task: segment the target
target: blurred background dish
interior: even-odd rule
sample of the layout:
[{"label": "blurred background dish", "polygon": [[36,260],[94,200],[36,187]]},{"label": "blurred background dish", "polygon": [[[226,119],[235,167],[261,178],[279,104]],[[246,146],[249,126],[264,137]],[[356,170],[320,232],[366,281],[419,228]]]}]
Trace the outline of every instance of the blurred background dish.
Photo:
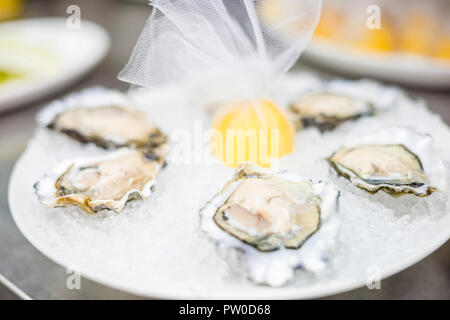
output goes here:
[{"label": "blurred background dish", "polygon": [[0,1],[0,21],[12,19],[17,18],[23,13],[24,5],[23,0],[4,0]]},{"label": "blurred background dish", "polygon": [[105,56],[109,47],[109,37],[105,30],[97,24],[83,20],[79,29],[70,29],[67,24],[67,18],[36,18],[0,23],[0,111],[24,104],[61,89],[79,78],[97,65]]},{"label": "blurred background dish", "polygon": [[431,0],[427,1],[413,0],[396,1],[380,0],[365,0],[354,2],[343,0],[324,0],[322,16],[312,41],[305,54],[306,59],[319,65],[347,74],[361,76],[368,76],[409,85],[437,88],[450,88],[450,21],[448,17],[450,13],[450,2],[442,0]]}]

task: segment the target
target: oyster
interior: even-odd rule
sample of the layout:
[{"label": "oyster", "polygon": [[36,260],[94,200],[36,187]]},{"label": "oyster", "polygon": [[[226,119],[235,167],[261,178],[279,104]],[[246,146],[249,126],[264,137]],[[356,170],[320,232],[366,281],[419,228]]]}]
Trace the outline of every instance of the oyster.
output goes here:
[{"label": "oyster", "polygon": [[233,192],[224,204],[215,213],[214,220],[219,227],[237,238],[261,251],[268,251],[277,250],[282,246],[293,249],[299,248],[304,241],[318,229],[320,217],[320,198],[314,194],[312,187],[307,181],[294,182],[274,177],[269,177],[264,179],[247,177]]},{"label": "oyster", "polygon": [[[433,156],[433,150],[429,148],[430,138],[429,136],[419,134],[411,130],[403,128],[392,128],[375,135],[361,139],[361,142],[342,147],[333,154],[328,160],[330,164],[338,174],[350,180],[354,185],[371,193],[375,193],[381,190],[395,197],[407,194],[413,194],[417,196],[428,196],[438,188],[432,184],[421,159],[426,159],[427,164],[432,163],[428,159]],[[384,143],[391,140],[393,143]],[[440,166],[437,162],[436,169]],[[442,179],[437,176],[437,180]]]},{"label": "oyster", "polygon": [[[139,149],[147,154],[150,158],[163,162],[168,150],[166,136],[154,125],[150,122],[146,114],[142,111],[131,108],[127,98],[119,93],[111,90],[101,89],[92,90],[71,97],[59,104],[53,105],[43,112],[45,120],[41,121],[46,127],[65,134],[74,139],[84,143],[93,143],[100,147],[107,149],[116,149],[124,147]],[[91,104],[85,103],[86,95],[91,97]]]},{"label": "oyster", "polygon": [[404,145],[363,145],[350,148],[343,147],[328,159],[338,173],[350,179],[353,184],[372,193],[382,190],[394,196],[398,196],[408,193],[412,193],[419,196],[427,196],[435,189],[428,185],[428,178],[424,172],[420,159]]},{"label": "oyster", "polygon": [[316,183],[286,173],[270,174],[259,173],[255,167],[245,165],[240,167],[234,179],[201,210],[201,228],[222,246],[238,248],[244,251],[247,257],[247,266],[250,276],[254,281],[271,285],[281,285],[288,281],[293,275],[293,270],[301,266],[306,269],[316,271],[324,267],[326,254],[324,248],[317,245],[320,241],[332,239],[336,233],[338,221],[336,216],[338,193],[334,188],[322,182]]},{"label": "oyster", "polygon": [[351,97],[346,95],[328,92],[318,92],[316,93],[310,93],[303,96],[299,99],[291,104],[290,109],[295,118],[296,123],[298,128],[312,126],[316,127],[323,132],[333,129],[343,122],[357,119],[361,117],[373,115],[375,109],[372,104],[365,100]]},{"label": "oyster", "polygon": [[160,163],[146,158],[144,154],[138,151],[122,149],[102,157],[67,160],[59,164],[49,173],[45,175],[34,185],[35,191],[41,203],[49,207],[70,206],[74,205],[78,206],[90,215],[106,208],[120,213],[129,200],[139,198],[144,199],[150,195],[155,182],[155,178],[161,167]]}]

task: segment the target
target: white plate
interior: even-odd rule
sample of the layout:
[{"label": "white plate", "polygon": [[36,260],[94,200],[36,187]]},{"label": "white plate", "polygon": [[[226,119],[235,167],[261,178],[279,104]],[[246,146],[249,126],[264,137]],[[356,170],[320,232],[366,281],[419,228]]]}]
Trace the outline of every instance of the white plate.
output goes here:
[{"label": "white plate", "polygon": [[103,28],[96,24],[82,19],[80,29],[70,30],[66,24],[67,18],[32,18],[34,19],[19,20],[0,24],[0,69],[11,68],[24,76],[17,79],[0,84],[0,112],[29,102],[60,90],[81,77],[98,64],[104,57],[109,49],[110,41],[109,36]]},{"label": "white plate", "polygon": [[327,68],[350,75],[371,77],[387,81],[416,86],[441,89],[450,87],[450,62],[442,62],[437,59],[398,53],[373,53],[366,51],[359,50],[347,45],[321,38],[314,37],[304,54],[305,59]]},{"label": "white plate", "polygon": [[[94,270],[82,269],[80,271],[82,276],[111,287],[138,295],[155,298],[182,299],[307,299],[332,295],[365,286],[367,282],[367,277],[362,277],[343,280],[331,280],[325,284],[321,283],[303,288],[276,288],[262,287],[246,288],[242,290],[237,286],[226,291],[219,291],[205,295],[188,290],[172,287],[143,288]],[[31,189],[28,178],[20,172],[25,172],[24,167],[29,160],[26,154],[17,162],[11,177],[9,187],[9,204],[12,215],[19,229],[29,242],[43,254],[58,264],[66,268],[73,265],[67,258],[59,255],[45,239],[40,239],[41,235],[37,232],[36,227],[28,217],[33,213],[33,204],[29,201],[24,201],[22,190]],[[426,247],[405,259],[399,260],[386,265],[380,270],[383,279],[399,272],[415,264],[443,245],[450,237],[450,219],[448,217],[441,222],[447,225],[447,233],[442,234],[431,242]]]},{"label": "white plate", "polygon": [[[170,157],[167,167],[159,176],[154,198],[147,201],[130,203],[130,210],[119,215],[90,216],[69,208],[47,209],[37,201],[32,185],[51,167],[63,159],[97,154],[105,151],[83,145],[42,128],[38,130],[14,168],[9,185],[9,203],[13,218],[24,236],[43,254],[64,267],[77,266],[82,276],[109,286],[140,295],[155,298],[218,299],[280,299],[313,298],[335,294],[367,285],[367,266],[378,266],[381,278],[385,278],[414,264],[435,250],[450,238],[450,214],[436,207],[438,203],[434,200],[433,207],[439,210],[429,217],[421,213],[424,203],[414,197],[411,208],[403,203],[396,215],[378,202],[382,198],[389,207],[394,200],[387,195],[373,198],[350,189],[341,194],[342,214],[342,244],[333,260],[339,268],[328,275],[314,278],[300,271],[294,282],[285,287],[275,288],[255,285],[245,280],[245,276],[232,274],[228,269],[233,267],[218,254],[214,244],[198,230],[198,211],[231,177],[234,170],[221,165],[200,166],[189,163],[175,163]],[[282,168],[309,175],[327,174],[329,167],[317,162],[336,150],[336,143],[354,140],[361,132],[376,131],[388,125],[408,125],[415,123],[418,131],[431,133],[438,145],[445,146],[450,137],[450,131],[444,123],[421,104],[408,99],[400,92],[365,82],[349,83],[344,88],[360,91],[367,99],[391,96],[391,103],[397,106],[376,117],[362,119],[336,130],[335,134],[323,135],[313,130],[305,130],[298,133],[296,150],[311,155],[308,162],[295,156],[282,159]],[[134,97],[137,105],[153,107],[145,109],[151,119],[156,119],[163,132],[169,133],[182,128],[190,131],[193,122],[205,113],[192,107],[181,93],[170,90],[160,96],[139,91]],[[307,91],[323,84],[314,77],[294,76],[277,90],[285,98],[292,87],[304,86]],[[442,149],[446,159],[450,159],[450,150]],[[180,201],[173,201],[175,194]],[[363,211],[366,205],[371,211]],[[173,114],[181,115],[173,119]],[[301,160],[304,167],[298,165]]]}]

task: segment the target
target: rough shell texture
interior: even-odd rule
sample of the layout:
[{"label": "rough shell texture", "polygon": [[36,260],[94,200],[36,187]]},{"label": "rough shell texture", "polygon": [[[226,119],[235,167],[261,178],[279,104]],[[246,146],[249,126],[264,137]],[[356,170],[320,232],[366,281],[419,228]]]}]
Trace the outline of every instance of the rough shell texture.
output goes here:
[{"label": "rough shell texture", "polygon": [[90,214],[106,209],[121,212],[128,200],[139,198],[146,199],[151,193],[161,166],[158,162],[146,158],[142,152],[123,149],[101,157],[91,158],[70,159],[62,162],[45,175],[34,185],[35,191],[41,203],[49,207],[70,206],[76,205]]},{"label": "rough shell texture", "polygon": [[410,193],[420,196],[427,196],[435,191],[447,191],[447,185],[446,180],[447,172],[440,153],[434,146],[431,136],[417,132],[413,129],[404,127],[390,127],[379,132],[359,139],[342,147],[331,156],[328,160],[337,173],[347,178],[356,186],[372,193],[382,190],[396,197]]},{"label": "rough shell texture", "polygon": [[261,251],[273,251],[282,248],[297,249],[318,229],[320,218],[320,205],[321,199],[315,194],[311,185],[305,181],[292,181],[277,177],[251,176],[239,175],[240,183],[221,207],[215,213],[214,220],[220,228],[237,238]]},{"label": "rough shell texture", "polygon": [[124,147],[140,149],[153,159],[163,162],[168,151],[167,138],[148,118],[145,112],[132,108],[132,103],[128,97],[119,92],[102,88],[90,88],[79,93],[73,94],[62,100],[54,102],[42,110],[38,116],[38,122],[42,125],[68,136],[82,143],[93,143],[102,148],[109,149],[118,149]]},{"label": "rough shell texture", "polygon": [[[257,283],[266,284],[272,286],[284,285],[293,275],[295,268],[301,268],[314,272],[320,272],[325,268],[328,252],[335,244],[335,238],[339,227],[338,206],[339,193],[335,188],[323,182],[312,182],[285,172],[274,174],[265,174],[255,169],[249,170],[248,166],[240,169],[232,180],[201,210],[201,228],[216,242],[219,247],[236,248],[243,251],[245,263],[250,279]],[[299,249],[291,249],[281,246],[277,250],[269,252],[261,251],[235,235],[225,231],[214,221],[214,217],[238,187],[248,178],[253,179],[279,179],[291,183],[310,183],[314,195],[320,197],[320,228],[313,234],[299,242],[301,245]]]},{"label": "rough shell texture", "polygon": [[312,92],[302,96],[291,104],[290,110],[293,115],[294,120],[298,128],[305,127],[316,127],[323,132],[333,129],[344,122],[357,119],[363,117],[374,115],[375,110],[374,106],[369,102],[365,100],[347,95],[328,92]]}]

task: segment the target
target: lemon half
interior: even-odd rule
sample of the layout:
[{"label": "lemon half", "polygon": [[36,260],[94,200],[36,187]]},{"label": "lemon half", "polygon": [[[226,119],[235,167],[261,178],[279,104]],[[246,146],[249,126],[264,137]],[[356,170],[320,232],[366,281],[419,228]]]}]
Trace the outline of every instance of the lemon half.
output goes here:
[{"label": "lemon half", "polygon": [[220,112],[215,118],[213,125],[214,133],[212,140],[213,148],[213,153],[216,157],[227,165],[235,167],[243,163],[251,163],[259,165],[263,167],[270,167],[272,159],[277,159],[292,152],[294,148],[295,136],[295,130],[291,122],[281,110],[271,100],[262,100],[255,102],[248,101],[231,104],[225,107],[225,111]]}]

